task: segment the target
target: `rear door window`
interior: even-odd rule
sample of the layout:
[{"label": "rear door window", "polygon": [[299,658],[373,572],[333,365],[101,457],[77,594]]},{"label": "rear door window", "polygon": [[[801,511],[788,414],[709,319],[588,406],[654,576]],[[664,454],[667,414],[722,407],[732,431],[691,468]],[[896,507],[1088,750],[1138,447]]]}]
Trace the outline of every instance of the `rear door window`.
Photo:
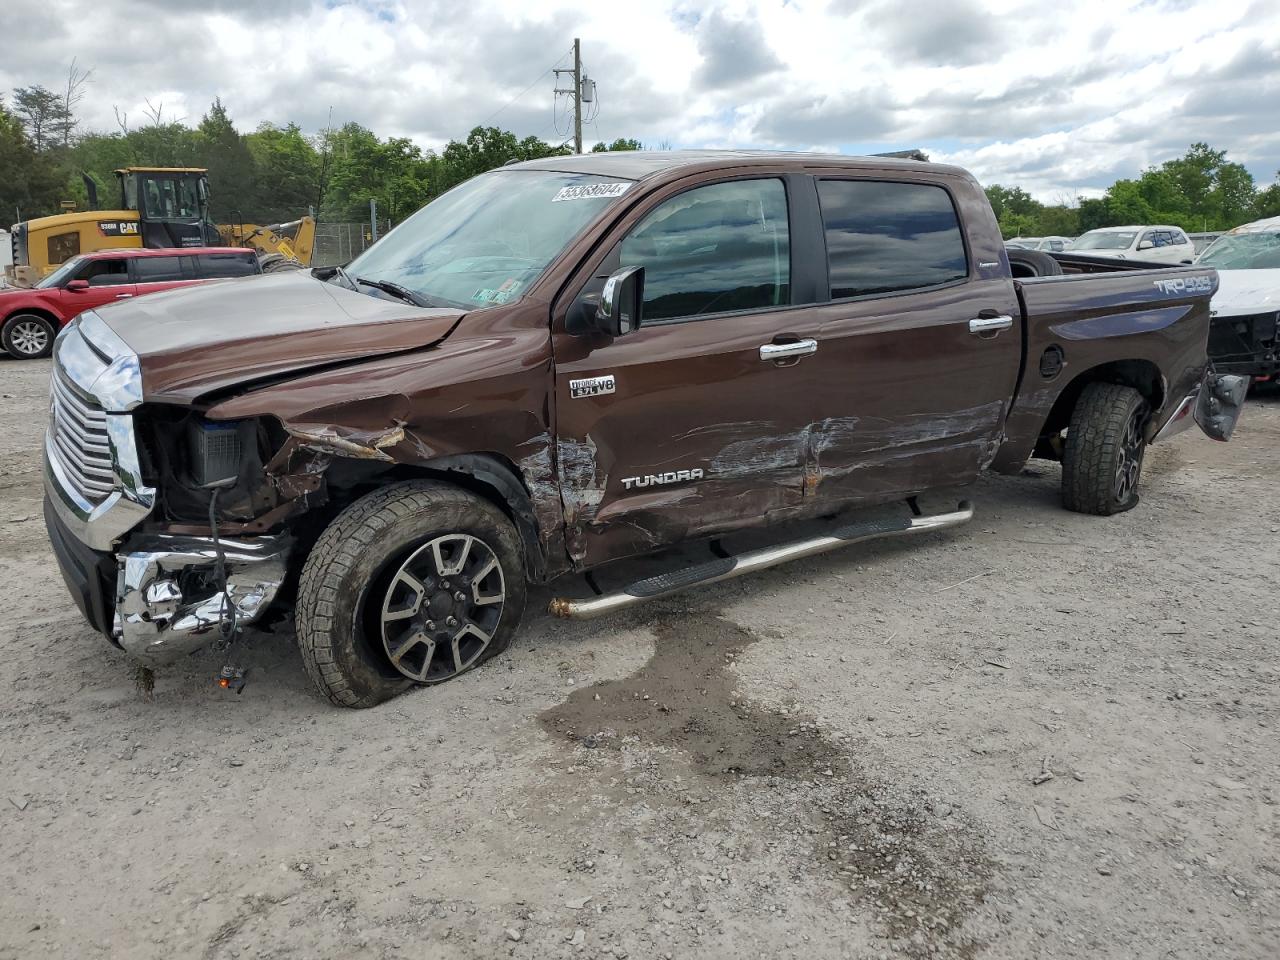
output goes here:
[{"label": "rear door window", "polygon": [[196,277],[200,279],[243,277],[257,274],[256,255],[227,253],[225,254],[200,254],[195,257]]},{"label": "rear door window", "polygon": [[826,240],[832,300],[871,296],[936,286],[964,280],[968,275],[968,262],[959,220],[949,192],[936,185],[895,182],[852,180],[820,180],[818,188]]},{"label": "rear door window", "polygon": [[157,257],[139,257],[133,258],[134,270],[138,283],[146,283],[176,281],[184,279],[181,266],[181,258],[177,256],[159,256]]},{"label": "rear door window", "polygon": [[643,316],[645,323],[781,306],[790,303],[790,250],[786,192],[781,179],[729,181],[692,189],[661,203],[621,242],[620,265],[645,267]]}]

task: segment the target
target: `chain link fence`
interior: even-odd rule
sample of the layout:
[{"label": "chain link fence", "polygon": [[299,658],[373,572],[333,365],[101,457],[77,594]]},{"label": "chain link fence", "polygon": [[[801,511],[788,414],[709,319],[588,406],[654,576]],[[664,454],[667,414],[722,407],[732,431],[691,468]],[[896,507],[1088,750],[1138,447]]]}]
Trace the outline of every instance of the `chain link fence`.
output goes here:
[{"label": "chain link fence", "polygon": [[[373,241],[370,222],[322,222],[317,224],[315,243],[311,264],[318,267],[345,265],[371,245]],[[378,227],[379,236],[384,235],[392,226],[388,220],[379,222]]]}]

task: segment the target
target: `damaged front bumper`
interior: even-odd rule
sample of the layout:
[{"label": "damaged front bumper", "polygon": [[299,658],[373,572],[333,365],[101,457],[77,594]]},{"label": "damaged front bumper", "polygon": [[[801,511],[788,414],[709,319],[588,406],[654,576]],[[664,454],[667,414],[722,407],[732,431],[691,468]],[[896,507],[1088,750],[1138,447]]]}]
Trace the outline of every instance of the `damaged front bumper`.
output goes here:
[{"label": "damaged front bumper", "polygon": [[256,622],[278,594],[287,573],[292,541],[286,536],[220,539],[227,574],[226,595],[216,577],[217,552],[211,538],[173,535],[134,535],[113,552],[94,550],[79,540],[47,498],[44,515],[54,553],[67,588],[87,621],[132,657],[151,665],[172,661],[218,640],[231,611],[226,599],[229,594],[239,626]]},{"label": "damaged front bumper", "polygon": [[168,535],[137,537],[123,545],[120,552],[113,634],[121,647],[134,658],[149,664],[169,663],[218,639],[233,610],[238,625],[246,625],[256,621],[276,596],[287,574],[291,540],[285,535],[220,540],[226,576],[225,592],[216,578],[217,550],[212,538]]},{"label": "damaged front bumper", "polygon": [[1229,440],[1239,420],[1250,383],[1250,377],[1236,374],[1219,374],[1211,367],[1206,372],[1200,383],[1179,403],[1173,414],[1155,434],[1151,442],[1163,440],[1178,434],[1195,423],[1210,438],[1221,441]]}]

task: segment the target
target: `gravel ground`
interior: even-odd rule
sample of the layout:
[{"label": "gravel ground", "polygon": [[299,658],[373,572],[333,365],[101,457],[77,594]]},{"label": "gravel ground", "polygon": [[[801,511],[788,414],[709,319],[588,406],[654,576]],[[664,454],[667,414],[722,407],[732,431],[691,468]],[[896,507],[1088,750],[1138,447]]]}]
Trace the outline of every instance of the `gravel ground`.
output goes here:
[{"label": "gravel ground", "polygon": [[82,623],[60,583],[39,518],[39,438],[45,410],[47,363],[1,362],[7,430],[0,434],[0,572],[10,613],[0,627],[7,692],[0,710],[0,958],[635,957],[1271,958],[1280,955],[1280,852],[1277,841],[1280,507],[1274,488],[1280,433],[1280,396],[1251,400],[1236,439],[1223,447],[1190,433],[1151,450],[1141,505],[1112,520],[1068,514],[1057,506],[1058,467],[1037,462],[1025,477],[984,479],[973,491],[979,517],[959,530],[854,547],[589,624],[559,624],[540,614],[550,593],[535,591],[526,628],[506,656],[459,680],[362,713],[335,710],[311,694],[289,633],[254,634],[249,685],[239,697],[215,689],[216,658],[204,655],[159,673],[150,695],[136,688],[131,665]]}]

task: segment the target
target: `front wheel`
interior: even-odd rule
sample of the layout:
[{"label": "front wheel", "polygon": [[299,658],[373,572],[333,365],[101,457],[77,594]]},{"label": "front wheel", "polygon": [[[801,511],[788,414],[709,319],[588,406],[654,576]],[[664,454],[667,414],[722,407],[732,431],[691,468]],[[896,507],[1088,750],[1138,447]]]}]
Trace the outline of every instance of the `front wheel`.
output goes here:
[{"label": "front wheel", "polygon": [[1063,455],[1062,493],[1064,506],[1071,511],[1099,515],[1111,515],[1131,509],[1138,503],[1138,488],[1146,446],[1145,429],[1152,411],[1147,401],[1135,388],[1116,384],[1093,383],[1085,387],[1072,412]]},{"label": "front wheel", "polygon": [[335,704],[359,708],[375,706],[415,685],[448,681],[501,652],[510,644],[524,609],[526,590],[519,536],[499,508],[466,491],[436,482],[412,481],[391,485],[352,504],[329,525],[312,550],[301,575],[297,611],[297,636],[305,667],[318,689]]},{"label": "front wheel", "polygon": [[4,325],[0,338],[6,351],[12,356],[18,359],[36,359],[46,357],[51,353],[56,334],[53,324],[47,318],[34,314],[19,313],[10,318]]}]

